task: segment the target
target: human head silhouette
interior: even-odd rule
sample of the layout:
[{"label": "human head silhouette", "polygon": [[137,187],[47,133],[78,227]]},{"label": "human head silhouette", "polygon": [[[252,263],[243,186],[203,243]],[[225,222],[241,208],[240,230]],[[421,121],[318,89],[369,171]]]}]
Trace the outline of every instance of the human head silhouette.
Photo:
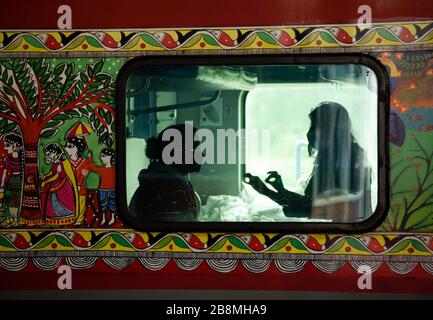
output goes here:
[{"label": "human head silhouette", "polygon": [[364,183],[364,176],[368,167],[365,151],[358,145],[352,133],[351,121],[347,111],[341,104],[326,101],[319,104],[310,114],[311,125],[307,134],[308,142],[308,151],[311,156],[315,150],[316,152],[315,167],[314,174],[316,189],[319,193],[339,189],[347,190],[351,192],[356,192],[360,190],[360,184]]},{"label": "human head silhouette", "polygon": [[[161,131],[158,136],[147,139],[146,144],[146,156],[150,159],[151,163],[157,163],[170,165],[180,173],[184,175],[193,172],[199,172],[202,163],[197,162],[197,157],[195,157],[195,151],[200,143],[193,140],[197,129],[186,123],[184,124],[178,124],[170,126]],[[166,163],[163,158],[164,148],[168,147],[173,142],[172,138],[166,142],[163,134],[169,132],[177,133],[181,141],[180,145],[174,147],[180,149],[175,151],[181,151],[182,159],[181,163]],[[187,163],[186,156],[188,156],[192,161],[192,163]],[[192,141],[187,141],[187,139],[192,139]],[[192,147],[187,148],[190,144]]]},{"label": "human head silhouette", "polygon": [[340,104],[333,102],[326,101],[319,104],[309,115],[311,123],[310,128],[307,134],[308,144],[308,151],[311,156],[313,153],[313,149],[317,151],[319,155],[331,148],[336,150],[340,148],[346,148],[355,141],[351,131],[351,123],[349,115],[346,109]]}]

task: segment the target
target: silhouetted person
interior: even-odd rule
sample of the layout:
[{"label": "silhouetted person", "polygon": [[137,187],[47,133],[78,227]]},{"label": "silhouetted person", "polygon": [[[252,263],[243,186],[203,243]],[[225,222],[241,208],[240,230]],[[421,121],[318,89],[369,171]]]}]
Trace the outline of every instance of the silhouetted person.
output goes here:
[{"label": "silhouetted person", "polygon": [[267,196],[279,204],[283,206],[284,214],[290,217],[310,217],[314,199],[327,198],[333,196],[343,195],[348,193],[360,195],[359,200],[356,205],[358,212],[368,216],[371,212],[371,171],[368,165],[365,152],[357,143],[352,133],[350,120],[347,110],[338,103],[330,102],[321,102],[309,115],[311,123],[310,128],[307,134],[309,156],[316,155],[314,167],[303,195],[286,190],[279,174],[272,170],[264,181],[274,187],[276,192],[270,189],[257,177],[248,173],[244,176],[249,179],[248,183],[252,185],[257,191]]},{"label": "silhouetted person", "polygon": [[[194,152],[198,146],[197,142],[189,141],[186,144],[186,139],[192,139],[192,136],[188,136],[187,132],[195,134],[196,129],[187,124],[178,124],[164,129],[156,138],[152,137],[147,140],[146,155],[149,159],[150,163],[147,169],[143,169],[139,174],[138,179],[140,184],[133,196],[129,205],[129,212],[140,221],[193,221],[197,218],[198,212],[198,207],[196,203],[195,193],[192,185],[187,178],[187,174],[200,171],[201,164],[195,161],[194,156]],[[176,145],[176,150],[172,149],[174,140],[163,141],[163,133],[170,129],[176,130],[180,135],[180,145]],[[173,156],[177,151],[182,157],[181,161],[176,161],[168,165],[167,156]],[[193,160],[190,164],[185,161],[187,155]],[[192,147],[187,147],[189,143]],[[167,152],[171,150],[175,153]]]}]

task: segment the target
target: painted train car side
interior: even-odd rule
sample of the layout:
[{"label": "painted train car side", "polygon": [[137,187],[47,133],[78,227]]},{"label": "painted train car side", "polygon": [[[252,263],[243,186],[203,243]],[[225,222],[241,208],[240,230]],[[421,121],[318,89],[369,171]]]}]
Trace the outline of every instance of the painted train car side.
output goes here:
[{"label": "painted train car side", "polygon": [[[207,12],[205,17],[198,4],[186,0],[184,8],[172,3],[173,10],[162,10],[162,4],[143,4],[130,0],[121,18],[114,10],[105,10],[106,16],[94,13],[109,4],[97,1],[87,7],[77,2],[67,6],[57,3],[48,13],[30,3],[9,17],[4,9],[0,17],[0,291],[78,289],[207,290],[368,292],[433,293],[433,29],[432,4],[426,1],[416,6],[404,0],[398,6],[385,1],[344,1],[345,10],[338,14],[322,1],[313,1],[311,6],[282,1],[270,1],[257,3],[221,1],[215,13]],[[335,56],[357,54],[376,60],[387,72],[389,82],[388,145],[389,207],[379,226],[365,233],[344,234],[322,233],[199,231],[137,231],[128,226],[114,195],[122,182],[115,179],[118,138],[118,110],[116,86],[123,68],[140,57],[164,57],[173,61],[179,55],[198,58],[206,56],[319,56],[325,53]],[[263,12],[262,17],[250,18],[247,12]],[[131,8],[140,8],[148,20],[142,23],[140,11]],[[16,4],[8,3],[5,7],[13,10]]]}]

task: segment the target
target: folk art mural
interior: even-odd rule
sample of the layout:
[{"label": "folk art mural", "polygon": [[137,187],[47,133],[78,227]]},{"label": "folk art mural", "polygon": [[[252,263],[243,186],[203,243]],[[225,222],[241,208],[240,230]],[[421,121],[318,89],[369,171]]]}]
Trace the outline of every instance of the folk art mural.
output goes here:
[{"label": "folk art mural", "polygon": [[113,76],[122,64],[122,59],[76,59],[40,59],[31,58],[1,60],[1,80],[2,90],[0,100],[1,133],[2,153],[0,195],[2,203],[0,220],[3,227],[66,225],[94,226],[96,221],[105,222],[105,211],[109,211],[108,223],[112,225],[116,222],[113,192],[115,188],[114,173],[115,154],[113,147],[114,140],[113,127],[115,114],[113,110]]},{"label": "folk art mural", "polygon": [[[0,63],[0,147],[1,197],[0,265],[3,269],[16,271],[25,269],[31,262],[39,269],[52,270],[65,262],[74,268],[92,268],[101,260],[112,269],[123,270],[135,262],[152,271],[163,270],[171,260],[182,270],[192,271],[204,264],[219,272],[231,272],[240,264],[249,272],[260,273],[275,267],[279,272],[288,273],[301,272],[308,264],[325,273],[336,272],[348,264],[355,268],[362,263],[370,265],[375,272],[384,263],[394,273],[407,274],[419,267],[433,276],[433,208],[433,51],[406,51],[397,47],[413,44],[433,44],[433,23],[379,25],[364,31],[352,26],[270,29],[113,32],[41,32],[23,33],[3,32],[0,38],[0,52],[57,52],[88,51],[108,53],[123,52],[217,49],[256,49],[315,48],[394,46],[393,50],[371,53],[387,67],[391,84],[390,147],[390,210],[385,220],[375,232],[362,235],[341,235],[186,233],[163,233],[141,232],[125,229],[117,214],[113,199],[115,158],[114,145],[115,110],[113,101],[115,76],[127,59],[107,56],[96,58],[1,58]],[[115,257],[117,251],[125,252],[125,257]],[[44,251],[54,253],[49,257],[43,257]],[[404,255],[409,262],[401,262]],[[39,254],[37,259],[28,258]]]}]

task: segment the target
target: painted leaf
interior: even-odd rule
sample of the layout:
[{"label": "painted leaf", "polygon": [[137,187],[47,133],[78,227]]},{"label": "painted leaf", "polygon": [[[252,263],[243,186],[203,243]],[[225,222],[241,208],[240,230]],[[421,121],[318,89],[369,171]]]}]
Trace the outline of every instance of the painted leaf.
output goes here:
[{"label": "painted leaf", "polygon": [[368,251],[359,241],[353,238],[348,237],[346,240],[350,247],[354,248],[355,249],[361,251]]},{"label": "painted leaf", "polygon": [[276,45],[278,45],[278,42],[268,34],[264,32],[258,32],[257,34],[260,39],[269,44]]},{"label": "painted leaf", "polygon": [[310,34],[299,41],[298,45],[300,45],[304,46],[308,45],[317,39],[319,35],[319,32],[311,32]]},{"label": "painted leaf", "polygon": [[253,34],[248,35],[246,39],[245,39],[241,42],[240,47],[243,47],[241,48],[247,47],[251,45],[256,41],[257,36],[254,32]]},{"label": "painted leaf", "polygon": [[108,136],[108,132],[104,132],[101,136],[100,134],[100,139],[98,140],[102,143],[105,143],[106,145],[105,140],[106,140]]},{"label": "painted leaf", "polygon": [[142,40],[148,44],[155,47],[161,47],[161,46],[158,41],[149,35],[145,34],[141,35]]},{"label": "painted leaf", "polygon": [[67,118],[66,114],[62,113],[57,115],[56,115],[51,119],[54,120],[58,120],[63,121],[67,120]]},{"label": "painted leaf", "polygon": [[[431,214],[432,213],[428,206],[426,206],[414,212],[407,223],[406,224],[406,228],[413,230],[418,230],[424,227],[432,224],[433,222]],[[415,202],[414,206],[418,206],[418,202]]]},{"label": "painted leaf", "polygon": [[58,126],[63,122],[60,121],[49,121],[45,126],[45,128],[57,127]]},{"label": "painted leaf", "polygon": [[13,59],[12,62],[13,69],[16,70],[19,66],[21,62],[21,60],[19,59]]},{"label": "painted leaf", "polygon": [[[211,36],[209,35],[205,35],[204,34],[203,39],[206,43],[214,46],[218,46],[218,42]],[[198,39],[197,42],[199,41]]]},{"label": "painted leaf", "polygon": [[89,78],[84,72],[80,72],[80,78],[83,83],[87,83],[89,82]]},{"label": "painted leaf", "polygon": [[100,82],[104,84],[105,87],[105,81],[106,83],[108,79],[108,82],[111,82],[111,77],[109,75],[102,73],[100,73],[96,75],[95,80],[96,82]]},{"label": "painted leaf", "polygon": [[289,238],[284,238],[286,239],[282,239],[274,244],[268,251],[277,251],[283,248],[287,245],[290,240]]},{"label": "painted leaf", "polygon": [[424,244],[416,240],[412,240],[411,245],[412,243],[412,245],[416,250],[424,252],[428,252],[428,250]]},{"label": "painted leaf", "polygon": [[[189,48],[193,46],[199,42],[202,38],[202,37],[205,42],[208,43],[212,45],[216,45],[214,39],[208,35],[203,36],[201,34],[197,34],[195,35],[182,44],[182,47],[185,48]],[[204,38],[204,37],[208,37],[211,39],[205,38]]]},{"label": "painted leaf", "polygon": [[107,111],[104,116],[104,118],[107,123],[107,124],[111,124],[112,120],[112,116],[110,112]]},{"label": "painted leaf", "polygon": [[83,36],[78,36],[77,38],[66,44],[65,43],[65,48],[72,49],[76,48],[82,44],[85,40],[85,37]]},{"label": "painted leaf", "polygon": [[383,28],[380,28],[376,30],[379,35],[387,40],[391,41],[395,41],[397,40],[396,36],[392,34],[392,33],[387,30]]},{"label": "painted leaf", "polygon": [[89,64],[86,67],[86,74],[87,74],[89,78],[93,77],[94,73],[93,67]]},{"label": "painted leaf", "polygon": [[44,138],[49,138],[55,135],[59,130],[56,128],[54,129],[50,129],[43,131],[40,135],[40,137],[46,139]]},{"label": "painted leaf", "polygon": [[112,136],[108,136],[105,142],[105,144],[109,147],[111,147],[112,146],[114,141],[113,140],[111,137]]},{"label": "painted leaf", "polygon": [[101,72],[104,64],[104,62],[101,58],[101,60],[97,61],[94,66],[93,68],[94,74],[97,74]]},{"label": "painted leaf", "polygon": [[79,117],[80,115],[80,113],[76,110],[69,110],[65,111],[65,113],[73,117]]},{"label": "painted leaf", "polygon": [[15,123],[11,123],[7,125],[4,129],[5,132],[10,132],[14,130],[17,126],[17,124]]},{"label": "painted leaf", "polygon": [[[24,80],[22,80],[20,84],[22,88],[23,87],[26,87],[29,83],[30,79],[29,77],[25,77]],[[27,94],[27,89],[26,92]],[[31,87],[30,89],[32,89]]]},{"label": "painted leaf", "polygon": [[342,238],[338,240],[337,241],[337,242],[332,245],[328,250],[325,251],[329,252],[335,252],[341,250],[342,247],[344,246],[345,242]]},{"label": "painted leaf", "polygon": [[125,50],[130,49],[137,45],[137,44],[139,41],[139,37],[133,37],[127,44],[123,47]]},{"label": "painted leaf", "polygon": [[411,241],[407,239],[408,240],[404,240],[393,247],[391,249],[389,252],[391,253],[395,253],[403,251],[410,243]]},{"label": "painted leaf", "polygon": [[322,39],[326,42],[331,43],[335,43],[337,42],[334,38],[333,36],[326,32],[320,32],[320,35]]},{"label": "painted leaf", "polygon": [[55,238],[57,242],[61,245],[65,247],[72,247],[72,246],[68,239],[67,239],[63,236],[57,235],[56,238]]},{"label": "painted leaf", "polygon": [[78,81],[77,84],[77,86],[81,92],[84,88],[84,85],[82,81]]},{"label": "painted leaf", "polygon": [[5,119],[1,119],[0,122],[0,130],[1,130],[6,126],[8,121]]},{"label": "painted leaf", "polygon": [[55,235],[52,235],[47,237],[38,243],[35,247],[35,249],[40,249],[45,247],[52,243],[55,239]]},{"label": "painted leaf", "polygon": [[104,237],[101,240],[95,244],[92,249],[99,249],[105,247],[109,242],[111,238],[112,237],[108,235]]},{"label": "painted leaf", "polygon": [[0,247],[1,247],[13,248],[13,244],[12,246],[11,243],[5,238],[1,235],[0,236]]},{"label": "painted leaf", "polygon": [[34,47],[39,48],[44,48],[44,45],[41,43],[39,39],[38,39],[33,36],[29,36],[27,35],[23,37],[26,42]]},{"label": "painted leaf", "polygon": [[12,69],[12,65],[9,61],[3,60],[2,62],[1,60],[1,65],[2,65],[7,69],[11,70]]},{"label": "painted leaf", "polygon": [[173,239],[172,235],[167,237],[162,239],[153,246],[152,249],[160,249],[167,246]]},{"label": "painted leaf", "polygon": [[239,249],[244,249],[249,250],[248,246],[246,246],[244,242],[240,241],[237,237],[233,236],[230,236],[227,238],[230,243],[234,246]]},{"label": "painted leaf", "polygon": [[62,64],[57,65],[54,70],[53,72],[56,77],[60,76],[63,72],[63,69],[64,71],[66,64],[64,63],[60,63]]},{"label": "painted leaf", "polygon": [[65,73],[68,77],[72,75],[70,74],[72,74],[74,69],[74,65],[71,63],[69,65],[68,63]]},{"label": "painted leaf", "polygon": [[228,239],[224,238],[220,240],[213,245],[209,250],[210,251],[216,251],[220,249],[226,244],[227,240]]},{"label": "painted leaf", "polygon": [[182,248],[186,249],[189,248],[187,244],[184,240],[177,237],[173,237],[173,241],[176,246]]},{"label": "painted leaf", "polygon": [[307,249],[303,243],[297,239],[290,239],[290,242],[293,247],[299,250],[303,250],[307,251]]},{"label": "painted leaf", "polygon": [[124,247],[132,248],[131,244],[121,236],[117,234],[113,234],[112,237],[113,241],[117,243],[116,244],[120,245]]},{"label": "painted leaf", "polygon": [[2,74],[2,80],[6,82],[7,82],[8,78],[8,71],[6,68]]},{"label": "painted leaf", "polygon": [[97,48],[103,48],[103,46],[100,42],[100,41],[94,38],[89,36],[90,37],[86,37],[86,39],[90,46]]}]

